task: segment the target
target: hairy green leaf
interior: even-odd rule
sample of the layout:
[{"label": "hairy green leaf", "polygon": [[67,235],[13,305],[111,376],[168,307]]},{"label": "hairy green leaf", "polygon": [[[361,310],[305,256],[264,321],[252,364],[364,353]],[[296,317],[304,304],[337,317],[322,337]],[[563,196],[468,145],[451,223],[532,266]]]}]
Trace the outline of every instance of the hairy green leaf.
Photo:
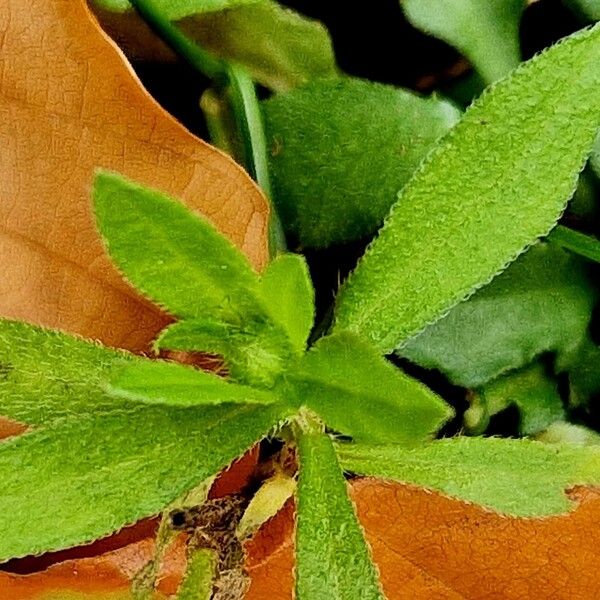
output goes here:
[{"label": "hairy green leaf", "polygon": [[98,227],[104,239],[110,256],[131,283],[174,315],[185,318],[204,318],[207,314],[234,322],[262,315],[264,311],[257,297],[258,277],[244,255],[206,220],[191,212],[182,204],[158,192],[133,183],[116,174],[101,171],[96,177],[94,188],[94,203]]},{"label": "hairy green leaf", "polygon": [[214,374],[175,363],[164,361],[137,360],[114,372],[107,390],[112,395],[136,401],[177,406],[195,406],[231,403],[242,404],[268,404],[278,401],[277,396],[251,387],[232,383]]},{"label": "hairy green leaf", "polygon": [[347,486],[339,466],[331,440],[324,434],[317,432],[309,432],[301,435],[298,442],[299,460],[299,479],[297,497],[296,554],[296,599],[301,600],[383,600],[383,596],[364,536],[347,493]]},{"label": "hairy green leaf", "polygon": [[452,439],[443,439],[415,449],[405,449],[395,446],[366,446],[347,444],[338,444],[338,453],[343,468],[353,472],[420,485],[465,500],[477,503],[502,513],[525,517],[543,516],[567,511],[572,504],[563,490],[578,484],[600,484],[600,448],[587,447],[553,446],[523,439],[480,438],[459,437]]},{"label": "hairy green leaf", "polygon": [[155,343],[156,348],[175,350],[208,352],[222,356],[228,369],[231,378],[241,383],[270,387],[275,379],[295,357],[287,334],[282,330],[271,323],[257,320],[248,322],[239,326],[222,322],[198,319],[180,321],[164,329]]},{"label": "hairy green leaf", "polygon": [[600,121],[600,25],[573,35],[519,67],[511,76],[494,85],[479,99],[429,156],[415,175],[405,187],[377,239],[373,242],[338,296],[336,323],[337,329],[349,329],[368,337],[384,353],[398,347],[487,282],[538,238],[548,233],[564,209],[576,186],[578,174],[583,167],[592,146]]},{"label": "hairy green leaf", "polygon": [[192,551],[188,560],[185,577],[177,593],[176,600],[211,600],[213,592],[213,580],[216,573],[218,559],[215,551],[202,548],[197,550]]},{"label": "hairy green leaf", "polygon": [[[154,0],[166,16],[177,21],[177,25],[193,40],[219,58],[234,62],[245,67],[256,81],[276,91],[288,90],[314,78],[335,77],[338,73],[330,37],[325,27],[319,22],[305,17],[271,0],[180,0],[180,5],[163,0]],[[119,12],[126,0],[91,0],[100,22],[130,57],[145,60],[172,60],[172,54],[156,37],[134,11]]]},{"label": "hairy green leaf", "polygon": [[470,60],[486,82],[491,83],[502,77],[518,65],[521,59],[519,41],[519,29],[521,16],[526,4],[526,0],[400,0],[407,18],[416,27],[432,35],[445,41],[458,49]]},{"label": "hairy green leaf", "polygon": [[288,416],[281,406],[205,406],[190,408],[143,404],[131,405],[111,410],[96,410],[88,416],[57,421],[33,432],[14,437],[0,444],[0,478],[2,485],[0,512],[11,517],[4,520],[0,546],[0,562],[16,557],[56,550],[93,541],[140,519],[157,513],[175,499],[224,467],[269,432],[273,425]]},{"label": "hairy green leaf", "polygon": [[353,78],[335,80],[316,81],[285,94],[277,95],[263,103],[266,133],[271,150],[271,165],[274,199],[286,227],[303,245],[321,247],[358,238],[373,233],[380,225],[400,190],[436,140],[458,120],[459,112],[452,104],[436,97],[424,98],[405,90]]},{"label": "hairy green leaf", "polygon": [[114,370],[130,364],[135,359],[132,355],[118,351],[69,335],[44,329],[16,321],[0,320],[0,414],[26,424],[50,426],[58,420],[86,415],[93,411],[105,412],[119,408],[123,403],[107,396],[103,390]]},{"label": "hairy green leaf", "polygon": [[314,304],[314,290],[306,262],[302,256],[293,254],[282,254],[275,258],[268,266],[262,275],[260,287],[260,294],[273,321],[282,327],[286,332],[295,350],[300,354],[305,351],[308,336],[313,325],[315,309]]},{"label": "hairy green leaf", "polygon": [[424,367],[441,370],[454,384],[466,387],[479,387],[503,373],[527,365],[544,352],[571,353],[586,336],[597,295],[583,263],[557,246],[541,243],[531,248],[488,285],[478,291],[467,300],[454,307],[449,313],[399,349],[397,353]]},{"label": "hairy green leaf", "polygon": [[477,435],[483,433],[487,428],[491,417],[512,405],[518,408],[520,417],[519,434],[526,435],[538,433],[557,421],[565,419],[565,411],[556,380],[548,376],[543,365],[537,363],[522,369],[502,376],[474,392],[470,399],[470,407],[465,413],[464,418],[465,424],[470,434]]},{"label": "hairy green leaf", "polygon": [[450,407],[424,385],[408,376],[388,362],[367,342],[348,332],[343,332],[321,339],[306,353],[295,367],[286,372],[279,388],[280,395],[298,407],[306,407],[317,413],[330,428],[359,440],[375,443],[386,443],[417,444],[429,439],[452,414]]}]

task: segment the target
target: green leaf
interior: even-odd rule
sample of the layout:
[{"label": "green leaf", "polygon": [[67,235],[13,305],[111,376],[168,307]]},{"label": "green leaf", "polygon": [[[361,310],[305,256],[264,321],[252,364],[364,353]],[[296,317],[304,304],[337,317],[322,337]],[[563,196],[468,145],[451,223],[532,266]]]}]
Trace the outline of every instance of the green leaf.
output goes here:
[{"label": "green leaf", "polygon": [[192,552],[188,559],[185,577],[177,593],[176,600],[211,600],[213,591],[213,581],[217,567],[217,558],[216,554],[213,550],[205,549],[200,549]]},{"label": "green leaf", "polygon": [[60,420],[84,416],[94,411],[105,412],[119,408],[123,403],[107,396],[103,390],[115,369],[131,364],[133,356],[73,336],[32,326],[25,323],[0,319],[0,414],[26,424],[49,426]]},{"label": "green leaf", "polygon": [[269,322],[261,321],[251,321],[239,326],[221,322],[200,319],[180,321],[164,329],[155,343],[155,348],[188,351],[201,351],[217,354],[223,357],[232,379],[239,382],[259,386],[270,387],[276,378],[295,357],[287,333]]},{"label": "green leaf", "polygon": [[460,50],[472,63],[488,84],[500,78],[518,65],[521,59],[519,40],[519,28],[522,13],[526,5],[525,0],[400,0],[407,19],[416,27],[446,42]]},{"label": "green leaf", "polygon": [[408,376],[381,357],[371,345],[351,333],[343,332],[319,340],[314,347],[305,354],[296,366],[284,374],[283,382],[279,384],[279,394],[297,407],[306,407],[317,413],[330,428],[359,440],[376,443],[418,444],[429,439],[452,414],[450,407],[424,385]]},{"label": "green leaf", "polygon": [[178,364],[164,361],[136,360],[113,374],[107,390],[110,395],[141,402],[187,407],[206,405],[215,405],[227,403],[244,404],[270,404],[279,400],[275,395],[247,386],[232,383],[214,374]]},{"label": "green leaf", "polygon": [[525,366],[544,352],[571,353],[586,336],[597,294],[582,262],[556,246],[542,243],[531,248],[488,285],[478,291],[467,300],[454,307],[449,313],[399,349],[398,354],[424,367],[441,370],[454,384],[472,388],[481,386],[505,372]]},{"label": "green leaf", "polygon": [[[590,166],[593,172],[595,173],[596,177],[600,179],[600,135],[598,135],[594,144],[590,158]],[[600,21],[600,15],[599,18]]]},{"label": "green leaf", "polygon": [[271,167],[274,198],[286,228],[304,245],[321,247],[358,238],[373,233],[380,225],[396,198],[398,190],[404,185],[437,139],[459,119],[459,112],[452,104],[436,97],[424,98],[406,90],[352,78],[316,81],[286,94],[277,95],[263,103],[266,133],[271,150]]},{"label": "green leaf", "polygon": [[590,338],[586,338],[572,353],[561,358],[557,365],[557,372],[568,372],[569,386],[569,405],[576,408],[585,407],[588,403],[593,402],[595,398],[600,392],[600,352],[600,348]]},{"label": "green leaf", "polygon": [[309,432],[301,435],[298,442],[299,460],[299,476],[297,506],[296,545],[296,599],[301,600],[383,600],[383,595],[378,582],[378,578],[352,504],[347,494],[346,483],[339,466],[331,440],[324,434],[317,432]]},{"label": "green leaf", "polygon": [[471,106],[463,118],[429,156],[405,188],[376,240],[371,245],[339,295],[336,314],[336,329],[350,329],[369,338],[384,353],[398,347],[489,281],[537,239],[550,231],[575,189],[578,175],[592,146],[600,120],[600,25],[573,35],[518,68],[511,76],[495,85]]},{"label": "green leaf", "polygon": [[596,21],[600,20],[600,0],[563,0],[566,5],[573,9],[576,13],[590,21]]},{"label": "green leaf", "polygon": [[596,238],[579,232],[564,226],[559,225],[549,234],[548,239],[562,247],[590,260],[596,262],[600,262],[600,241]]},{"label": "green leaf", "polygon": [[597,432],[583,426],[561,421],[557,421],[549,426],[546,430],[535,436],[535,439],[546,444],[566,444],[580,446],[600,446],[600,434]]},{"label": "green leaf", "polygon": [[520,435],[529,435],[537,433],[545,429],[553,423],[566,418],[562,400],[555,380],[548,376],[543,365],[537,363],[523,369],[509,373],[493,381],[473,393],[470,399],[471,406],[465,413],[464,418],[466,426],[470,434],[475,435],[483,433],[487,428],[491,417],[512,405],[518,407],[520,418],[519,431]]},{"label": "green leaf", "polygon": [[465,500],[477,503],[496,511],[515,516],[534,517],[566,512],[573,505],[563,491],[577,484],[600,484],[600,448],[586,448],[547,445],[534,441],[473,437],[440,440],[419,448],[405,449],[395,446],[366,446],[347,444],[338,444],[338,453],[343,468],[353,472],[420,485]]},{"label": "green leaf", "polygon": [[123,526],[157,513],[175,499],[227,465],[265,435],[274,425],[289,415],[281,406],[205,406],[190,408],[143,404],[129,405],[111,410],[98,409],[85,416],[57,421],[33,432],[11,438],[0,445],[1,514],[11,516],[5,520],[0,541],[0,562],[17,557],[61,549],[89,542],[118,530]]},{"label": "green leaf", "polygon": [[[243,5],[259,2],[261,0],[154,0],[154,3],[163,10],[165,14],[169,19],[174,20],[180,19],[190,15],[232,8]],[[113,12],[120,13],[133,10],[128,0],[91,0],[98,8]]]},{"label": "green leaf", "polygon": [[[180,0],[181,6],[173,5],[165,0],[156,0],[157,4],[169,18],[178,20],[177,25],[190,37],[202,47],[220,58],[237,63],[247,69],[254,79],[263,85],[277,91],[290,89],[314,78],[335,77],[338,73],[331,41],[326,28],[319,22],[305,17],[271,0]],[[134,12],[114,12],[125,0],[92,0],[95,11],[103,26],[124,50],[129,57],[149,61],[173,59],[172,55]]]},{"label": "green leaf", "polygon": [[257,297],[258,277],[244,255],[206,220],[188,210],[184,205],[158,192],[133,183],[116,174],[100,171],[96,177],[94,187],[94,203],[98,227],[104,239],[110,256],[131,283],[174,315],[185,318],[219,317],[234,322],[263,315],[264,311]]},{"label": "green leaf", "polygon": [[307,340],[313,324],[315,311],[314,302],[314,290],[306,262],[302,256],[293,254],[283,254],[276,257],[268,266],[261,277],[260,293],[266,307],[273,321],[282,327],[286,332],[294,348],[301,355],[306,349]]}]

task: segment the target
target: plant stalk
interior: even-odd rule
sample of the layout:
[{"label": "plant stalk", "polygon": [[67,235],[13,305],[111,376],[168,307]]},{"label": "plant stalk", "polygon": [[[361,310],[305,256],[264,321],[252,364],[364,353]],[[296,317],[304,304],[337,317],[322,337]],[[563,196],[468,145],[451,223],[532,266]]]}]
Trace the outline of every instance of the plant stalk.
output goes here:
[{"label": "plant stalk", "polygon": [[263,191],[270,203],[269,235],[269,249],[272,257],[287,250],[282,226],[271,198],[271,189],[268,163],[266,139],[262,116],[253,80],[243,67],[219,59],[203,49],[163,15],[153,0],[130,0],[131,4],[153,31],[193,68],[214,81],[220,89],[226,91],[244,148],[244,166]]}]

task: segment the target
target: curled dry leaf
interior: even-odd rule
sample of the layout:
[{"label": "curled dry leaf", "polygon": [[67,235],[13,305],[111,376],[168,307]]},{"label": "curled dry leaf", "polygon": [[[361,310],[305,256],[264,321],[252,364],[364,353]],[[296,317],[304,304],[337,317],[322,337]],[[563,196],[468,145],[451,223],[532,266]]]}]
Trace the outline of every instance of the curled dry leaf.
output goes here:
[{"label": "curled dry leaf", "polygon": [[0,5],[0,208],[0,257],[3,275],[0,281],[0,315],[77,333],[110,345],[137,351],[146,349],[149,342],[169,319],[124,282],[106,256],[92,218],[90,192],[94,169],[101,167],[118,171],[130,178],[183,199],[191,207],[206,215],[217,227],[246,252],[256,268],[262,268],[267,260],[266,237],[268,206],[261,193],[246,174],[226,156],[193,136],[158,106],[142,87],[116,46],[102,33],[83,0],[4,0]]},{"label": "curled dry leaf", "polygon": [[[579,488],[571,495],[581,502],[572,513],[543,519],[508,518],[472,505],[409,486],[370,479],[359,479],[352,482],[351,493],[381,575],[384,590],[389,600],[442,598],[449,600],[548,598],[555,600],[591,600],[600,596],[600,581],[597,576],[597,552],[600,542],[600,490]],[[246,600],[291,600],[293,596],[293,507],[290,503],[279,515],[265,525],[248,545],[247,565],[252,581]]]}]

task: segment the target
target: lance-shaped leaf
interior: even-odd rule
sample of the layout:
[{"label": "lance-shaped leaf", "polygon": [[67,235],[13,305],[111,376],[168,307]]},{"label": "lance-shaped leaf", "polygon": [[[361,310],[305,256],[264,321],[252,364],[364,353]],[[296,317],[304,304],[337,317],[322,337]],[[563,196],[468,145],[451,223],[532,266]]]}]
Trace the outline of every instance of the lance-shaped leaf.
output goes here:
[{"label": "lance-shaped leaf", "polygon": [[343,332],[322,339],[304,355],[297,365],[286,372],[277,390],[281,396],[299,408],[306,407],[317,413],[330,428],[355,439],[376,443],[418,444],[429,439],[452,414],[450,407],[424,385],[408,376],[381,357],[371,345],[349,332]]},{"label": "lance-shaped leaf", "polygon": [[1,514],[11,516],[4,519],[0,547],[0,562],[13,558],[79,545],[109,534],[140,519],[157,513],[175,499],[227,465],[251,446],[287,415],[280,406],[206,406],[187,408],[157,405],[127,403],[120,407],[91,411],[91,415],[59,420],[34,432],[24,434],[0,444]]},{"label": "lance-shaped leaf", "polygon": [[115,371],[107,388],[109,394],[126,399],[150,403],[165,404],[175,406],[187,406],[210,405],[229,403],[242,404],[270,404],[279,400],[276,395],[250,387],[230,382],[214,374],[174,363],[163,361],[137,360]]},{"label": "lance-shaped leaf", "polygon": [[495,85],[477,101],[431,154],[404,189],[380,233],[342,289],[337,305],[336,322],[337,329],[350,329],[367,337],[383,352],[392,351],[490,280],[538,238],[548,233],[564,209],[575,188],[578,176],[591,149],[600,121],[600,25],[573,35],[518,68],[511,76]]},{"label": "lance-shaped leaf", "polygon": [[192,213],[181,204],[156,191],[134,184],[115,174],[102,172],[96,176],[94,188],[94,203],[98,227],[104,239],[110,256],[131,283],[174,315],[185,318],[198,318],[210,315],[236,320],[262,315],[264,311],[257,297],[258,278],[245,256],[206,220]]},{"label": "lance-shaped leaf", "polygon": [[573,505],[564,492],[566,488],[581,484],[600,484],[600,448],[550,445],[524,439],[480,438],[459,437],[452,439],[443,439],[415,449],[406,449],[396,446],[373,446],[341,444],[337,447],[342,466],[351,472],[420,485],[462,499],[474,502],[500,512],[515,516],[532,517],[565,512]]},{"label": "lance-shaped leaf", "polygon": [[519,29],[522,12],[527,4],[524,0],[399,0],[408,19],[415,27],[443,40],[460,50],[473,64],[487,83],[491,83],[503,76],[518,65],[521,59],[519,40]]},{"label": "lance-shaped leaf", "polygon": [[318,432],[308,432],[300,435],[298,443],[299,459],[299,479],[297,497],[296,554],[296,597],[300,600],[383,600],[376,570],[372,562],[362,531],[347,493],[347,487],[331,441],[325,434]]},{"label": "lance-shaped leaf", "polygon": [[93,411],[108,411],[116,409],[122,404],[104,393],[103,386],[108,384],[112,372],[132,363],[134,357],[127,353],[113,350],[80,338],[14,321],[0,320],[0,415],[8,417],[29,425],[50,426],[57,420],[84,416]]},{"label": "lance-shaped leaf", "polygon": [[429,327],[398,350],[398,354],[424,367],[441,370],[454,384],[466,387],[479,387],[507,371],[525,366],[542,353],[551,352],[568,355],[585,339],[597,295],[584,263],[555,245],[542,243],[531,248],[489,284],[455,307],[444,317]]},{"label": "lance-shaped leaf", "polygon": [[437,97],[425,98],[406,90],[353,78],[314,81],[291,92],[277,95],[263,103],[266,131],[271,151],[270,159],[274,198],[286,227],[303,245],[321,247],[352,240],[375,232],[396,199],[398,190],[405,184],[436,141],[459,119],[459,110],[450,103]]},{"label": "lance-shaped leaf", "polygon": [[285,330],[295,350],[300,354],[305,351],[308,336],[313,325],[315,309],[314,304],[314,291],[306,262],[302,255],[284,254],[275,258],[267,267],[261,278],[260,294],[272,319]]}]

